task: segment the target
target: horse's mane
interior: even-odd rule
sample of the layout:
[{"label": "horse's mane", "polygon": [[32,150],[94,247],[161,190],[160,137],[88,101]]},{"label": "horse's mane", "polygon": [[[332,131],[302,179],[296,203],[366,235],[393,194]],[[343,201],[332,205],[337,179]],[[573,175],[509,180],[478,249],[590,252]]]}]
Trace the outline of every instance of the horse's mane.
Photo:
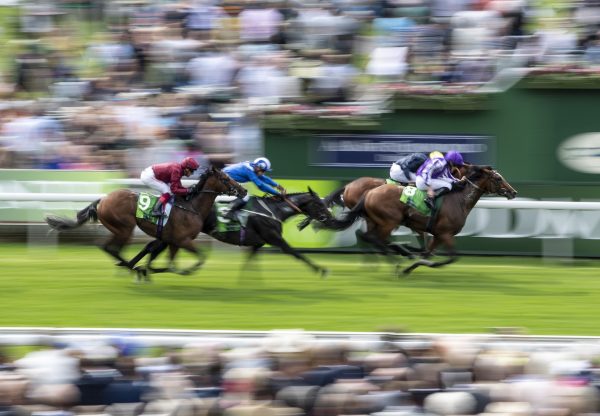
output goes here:
[{"label": "horse's mane", "polygon": [[[279,203],[285,202],[282,196],[283,195],[266,195],[264,196],[255,196],[255,198],[260,199],[266,202]],[[288,193],[284,196],[287,197],[292,197],[300,195],[305,195],[310,193],[306,192],[296,192],[294,193]]]},{"label": "horse's mane", "polygon": [[[258,198],[273,200],[281,200],[281,196],[279,195],[266,195]],[[295,193],[287,193],[286,196],[290,196],[288,197],[300,195],[307,194],[307,192],[297,192]]]},{"label": "horse's mane", "polygon": [[203,188],[209,176],[211,176],[213,171],[209,168],[204,171],[200,176],[196,184],[192,185],[190,192],[188,195],[188,198],[197,195]]}]

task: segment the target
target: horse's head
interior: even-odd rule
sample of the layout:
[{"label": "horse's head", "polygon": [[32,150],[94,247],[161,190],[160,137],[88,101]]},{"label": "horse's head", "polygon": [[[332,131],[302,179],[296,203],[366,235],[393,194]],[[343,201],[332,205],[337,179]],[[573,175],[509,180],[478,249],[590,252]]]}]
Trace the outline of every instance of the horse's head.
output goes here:
[{"label": "horse's head", "polygon": [[309,186],[308,191],[310,192],[297,194],[293,196],[289,196],[290,200],[297,205],[304,215],[311,219],[322,223],[326,223],[333,218],[326,205],[316,192],[314,192]]},{"label": "horse's head", "polygon": [[489,166],[478,168],[475,174],[479,176],[479,186],[485,193],[497,195],[506,197],[508,199],[512,199],[516,197],[517,191],[505,180],[501,174]]},{"label": "horse's head", "polygon": [[212,175],[218,180],[214,190],[220,193],[241,198],[246,197],[247,190],[243,187],[236,181],[231,178],[228,174],[221,170],[211,166],[210,170]]}]

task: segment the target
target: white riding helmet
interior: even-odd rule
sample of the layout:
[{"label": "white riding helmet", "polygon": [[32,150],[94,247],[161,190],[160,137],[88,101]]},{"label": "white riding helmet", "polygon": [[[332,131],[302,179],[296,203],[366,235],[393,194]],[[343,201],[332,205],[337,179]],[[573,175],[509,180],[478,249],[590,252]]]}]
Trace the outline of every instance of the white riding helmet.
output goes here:
[{"label": "white riding helmet", "polygon": [[257,167],[262,170],[265,171],[271,171],[271,162],[265,157],[260,157],[256,159],[252,162],[252,166]]}]

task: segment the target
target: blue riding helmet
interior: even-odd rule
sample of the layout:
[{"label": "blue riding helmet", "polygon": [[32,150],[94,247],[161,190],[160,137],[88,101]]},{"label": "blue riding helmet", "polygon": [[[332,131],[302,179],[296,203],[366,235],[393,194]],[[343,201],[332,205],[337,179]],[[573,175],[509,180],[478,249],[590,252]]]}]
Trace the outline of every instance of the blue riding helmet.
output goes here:
[{"label": "blue riding helmet", "polygon": [[251,166],[256,167],[264,171],[271,171],[271,162],[265,157],[259,157],[254,160],[251,164]]}]

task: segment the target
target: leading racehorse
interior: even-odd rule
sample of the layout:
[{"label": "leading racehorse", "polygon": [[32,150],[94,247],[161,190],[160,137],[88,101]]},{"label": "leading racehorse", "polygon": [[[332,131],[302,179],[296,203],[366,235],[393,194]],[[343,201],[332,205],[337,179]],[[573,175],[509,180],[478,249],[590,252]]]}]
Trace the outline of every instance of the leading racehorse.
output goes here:
[{"label": "leading racehorse", "polygon": [[[508,199],[514,199],[517,192],[497,171],[487,166],[468,165],[468,173],[459,189],[452,191],[444,196],[436,218],[428,231],[429,217],[422,214],[407,204],[399,201],[405,186],[383,185],[368,191],[355,207],[340,220],[333,221],[323,224],[323,228],[338,230],[346,229],[360,217],[368,218],[368,230],[362,235],[363,239],[370,242],[378,247],[385,253],[389,249],[388,240],[391,233],[396,227],[403,225],[418,233],[430,232],[433,236],[423,259],[419,260],[404,270],[405,275],[421,265],[432,267],[437,267],[454,262],[457,258],[454,236],[460,232],[463,227],[470,212],[482,195],[489,194],[504,196]],[[437,262],[426,260],[441,243],[448,249],[448,260]]]},{"label": "leading racehorse", "polygon": [[46,221],[52,229],[59,231],[77,228],[90,220],[99,220],[112,234],[101,248],[119,261],[116,265],[126,267],[145,275],[146,269],[138,267],[134,269],[135,263],[142,257],[153,250],[161,241],[178,248],[182,248],[196,255],[198,261],[189,268],[177,272],[181,274],[188,274],[199,268],[205,261],[204,254],[197,249],[193,241],[203,228],[205,218],[209,215],[216,196],[222,194],[244,197],[247,192],[241,185],[232,179],[224,172],[211,166],[202,175],[186,197],[176,197],[169,219],[162,232],[159,240],[151,241],[130,263],[121,256],[122,249],[130,240],[136,225],[151,237],[158,237],[157,225],[144,219],[136,218],[136,212],[139,194],[127,189],[116,190],[89,205],[77,213],[77,219],[73,220],[51,215],[46,217]]},{"label": "leading racehorse", "polygon": [[[323,200],[328,207],[339,206],[350,209],[354,208],[366,192],[378,187],[387,183],[386,179],[371,177],[361,177],[352,181],[340,188],[327,195]],[[419,248],[404,246],[415,251],[423,251],[425,248],[426,238],[424,233],[417,233],[417,239],[420,245]],[[460,167],[454,167],[452,172],[455,177],[460,178],[466,174],[467,165]],[[310,224],[311,219],[307,218],[298,224],[300,231]],[[390,245],[389,248],[400,254],[407,255],[398,245]],[[368,225],[370,219],[364,218]]]}]

